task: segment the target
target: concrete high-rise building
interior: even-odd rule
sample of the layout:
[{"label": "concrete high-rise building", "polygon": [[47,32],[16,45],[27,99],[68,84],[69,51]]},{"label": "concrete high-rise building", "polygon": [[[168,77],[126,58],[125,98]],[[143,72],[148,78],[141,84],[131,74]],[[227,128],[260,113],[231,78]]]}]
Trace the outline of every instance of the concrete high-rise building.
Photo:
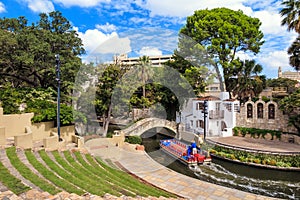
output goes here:
[{"label": "concrete high-rise building", "polygon": [[300,82],[300,72],[294,72],[288,71],[282,72],[282,70],[280,66],[278,69],[278,78],[287,78],[293,80],[298,80],[296,81]]},{"label": "concrete high-rise building", "polygon": [[[118,56],[114,56],[114,63],[120,63],[118,64],[133,66],[138,64],[139,62],[140,57],[128,57],[128,55],[126,54],[122,54]],[[151,61],[152,66],[156,66],[159,67],[163,65],[164,63],[173,59],[172,56],[174,55],[159,55],[157,56],[148,56],[149,58],[150,63]]]}]

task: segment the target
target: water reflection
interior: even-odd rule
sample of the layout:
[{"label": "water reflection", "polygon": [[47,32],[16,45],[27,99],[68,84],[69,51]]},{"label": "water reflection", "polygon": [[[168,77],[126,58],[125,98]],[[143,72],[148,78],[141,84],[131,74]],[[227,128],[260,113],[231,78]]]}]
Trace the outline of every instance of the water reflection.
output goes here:
[{"label": "water reflection", "polygon": [[143,143],[148,154],[155,160],[161,164],[166,166],[171,169],[180,173],[205,181],[253,193],[274,197],[288,199],[300,199],[300,172],[290,172],[256,168],[227,162],[222,160],[214,159],[212,165],[200,166],[202,173],[195,173],[186,166],[165,153],[159,149],[159,140],[167,138],[161,135],[154,135],[156,136],[145,138],[143,139]]}]

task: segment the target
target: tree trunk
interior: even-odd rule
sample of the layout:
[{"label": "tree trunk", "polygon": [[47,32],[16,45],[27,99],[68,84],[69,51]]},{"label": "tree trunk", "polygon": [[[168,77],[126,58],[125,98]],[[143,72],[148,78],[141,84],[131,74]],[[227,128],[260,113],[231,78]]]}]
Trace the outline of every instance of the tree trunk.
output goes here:
[{"label": "tree trunk", "polygon": [[[144,70],[144,66],[142,66],[142,78],[143,86],[142,87],[144,100],[146,95],[145,86],[145,81],[144,72],[145,74]],[[143,102],[143,113],[145,109],[145,104]]]},{"label": "tree trunk", "polygon": [[103,120],[103,130],[104,128],[103,136],[105,136],[106,138],[107,134],[110,121],[112,106],[112,104],[110,104],[109,107],[107,114],[107,116],[103,118],[104,122]]},{"label": "tree trunk", "polygon": [[225,90],[223,82],[221,73],[217,65],[217,63],[215,63],[214,66],[217,74],[217,78],[219,82],[221,92],[225,92]]}]

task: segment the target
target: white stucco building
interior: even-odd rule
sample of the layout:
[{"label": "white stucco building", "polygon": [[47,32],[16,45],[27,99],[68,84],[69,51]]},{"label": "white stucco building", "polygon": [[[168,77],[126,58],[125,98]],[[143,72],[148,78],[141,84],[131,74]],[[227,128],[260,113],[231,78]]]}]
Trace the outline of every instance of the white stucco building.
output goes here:
[{"label": "white stucco building", "polygon": [[232,129],[236,126],[236,114],[240,109],[240,105],[238,100],[229,99],[229,94],[225,92],[220,93],[220,97],[210,96],[192,99],[188,101],[182,110],[180,114],[181,131],[194,133],[197,134],[204,134],[204,115],[203,111],[204,107],[204,101],[207,100],[207,111],[208,111],[206,119],[206,137],[224,137],[233,135]]}]

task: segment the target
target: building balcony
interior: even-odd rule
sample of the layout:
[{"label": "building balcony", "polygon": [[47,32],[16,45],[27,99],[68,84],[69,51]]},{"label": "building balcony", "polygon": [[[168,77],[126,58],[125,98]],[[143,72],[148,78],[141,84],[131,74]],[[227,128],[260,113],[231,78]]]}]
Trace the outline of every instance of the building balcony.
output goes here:
[{"label": "building balcony", "polygon": [[217,111],[213,110],[210,110],[209,113],[209,119],[223,119],[224,117],[224,110]]}]

